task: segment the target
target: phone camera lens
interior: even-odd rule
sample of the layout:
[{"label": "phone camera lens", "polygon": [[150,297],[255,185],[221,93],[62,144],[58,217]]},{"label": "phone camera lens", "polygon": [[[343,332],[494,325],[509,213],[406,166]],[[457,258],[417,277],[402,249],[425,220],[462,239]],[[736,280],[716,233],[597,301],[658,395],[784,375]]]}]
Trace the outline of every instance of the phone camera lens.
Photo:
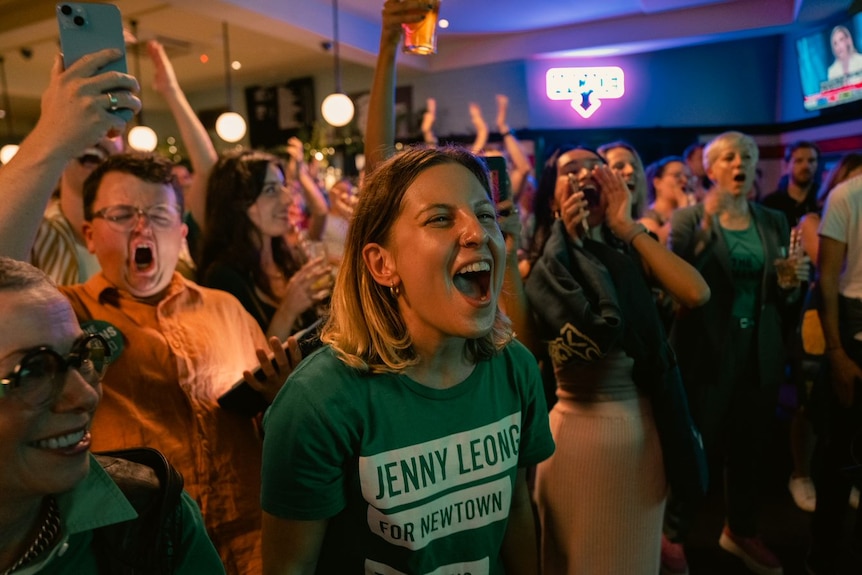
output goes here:
[{"label": "phone camera lens", "polygon": [[72,13],[72,9],[71,6],[67,5],[62,5],[61,7],[61,11],[64,15],[68,16]]},{"label": "phone camera lens", "polygon": [[80,16],[75,16],[73,20],[74,24],[78,26],[82,26],[86,23],[84,17]]}]

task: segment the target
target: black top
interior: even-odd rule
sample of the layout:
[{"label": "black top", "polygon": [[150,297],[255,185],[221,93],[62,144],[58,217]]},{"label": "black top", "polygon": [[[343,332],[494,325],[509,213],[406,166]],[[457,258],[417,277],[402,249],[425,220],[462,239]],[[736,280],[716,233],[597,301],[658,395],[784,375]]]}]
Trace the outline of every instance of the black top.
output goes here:
[{"label": "black top", "polygon": [[794,199],[790,197],[786,189],[779,189],[767,196],[761,201],[762,205],[782,212],[787,219],[788,224],[790,228],[796,227],[803,216],[811,212],[818,212],[816,197],[816,189],[812,186],[803,202],[799,203]]},{"label": "black top", "polygon": [[225,291],[235,296],[246,310],[257,322],[265,334],[276,311],[276,307],[271,305],[262,299],[255,288],[254,283],[250,275],[245,275],[236,268],[226,263],[215,261],[206,271],[201,282],[204,286]]}]

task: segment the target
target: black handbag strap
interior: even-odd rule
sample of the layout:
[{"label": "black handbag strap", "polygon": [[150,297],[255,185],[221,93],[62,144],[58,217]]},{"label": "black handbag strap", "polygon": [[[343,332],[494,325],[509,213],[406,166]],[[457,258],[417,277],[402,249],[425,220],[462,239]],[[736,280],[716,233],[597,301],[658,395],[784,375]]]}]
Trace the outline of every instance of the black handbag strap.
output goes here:
[{"label": "black handbag strap", "polygon": [[111,477],[138,513],[136,519],[94,530],[93,542],[101,573],[114,575],[170,574],[174,572],[175,556],[179,550],[182,534],[182,509],[180,505],[184,479],[159,451],[149,448],[135,448],[94,454],[97,461]]}]

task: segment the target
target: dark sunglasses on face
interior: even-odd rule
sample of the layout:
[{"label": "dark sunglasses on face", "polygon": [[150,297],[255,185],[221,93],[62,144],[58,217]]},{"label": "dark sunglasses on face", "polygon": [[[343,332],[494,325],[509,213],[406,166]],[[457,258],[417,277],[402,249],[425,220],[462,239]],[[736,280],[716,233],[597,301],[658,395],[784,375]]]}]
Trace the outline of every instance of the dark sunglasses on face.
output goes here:
[{"label": "dark sunglasses on face", "polygon": [[106,340],[98,334],[85,334],[74,343],[70,352],[65,358],[49,347],[39,347],[28,351],[11,372],[0,380],[0,397],[18,397],[27,405],[38,408],[52,403],[60,393],[65,383],[65,374],[70,367],[74,369],[93,387],[99,383],[107,368],[110,351]]}]

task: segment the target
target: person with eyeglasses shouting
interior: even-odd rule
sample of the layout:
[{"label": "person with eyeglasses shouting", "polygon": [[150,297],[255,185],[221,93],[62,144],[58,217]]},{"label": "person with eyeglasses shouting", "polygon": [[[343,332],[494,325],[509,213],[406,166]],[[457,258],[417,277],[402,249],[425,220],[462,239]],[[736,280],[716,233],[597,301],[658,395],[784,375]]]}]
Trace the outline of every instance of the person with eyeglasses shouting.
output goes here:
[{"label": "person with eyeglasses shouting", "polygon": [[[32,263],[45,271],[57,284],[70,284],[85,280],[98,270],[98,262],[87,252],[82,233],[83,216],[81,200],[84,181],[91,171],[107,157],[123,150],[122,134],[127,121],[115,111],[119,109],[140,110],[141,102],[135,94],[139,89],[137,80],[129,74],[100,71],[107,64],[121,56],[118,51],[104,50],[84,57],[64,71],[61,56],[56,57],[49,84],[42,96],[40,119],[10,162],[2,167],[4,203],[0,208],[0,243],[3,253]],[[50,199],[57,189],[56,198]]]},{"label": "person with eyeglasses shouting", "polygon": [[[0,518],[0,573],[96,573],[98,565],[113,553],[102,544],[104,530],[121,530],[135,518],[135,509],[113,478],[117,472],[104,469],[101,462],[90,455],[93,416],[102,395],[101,381],[111,359],[108,342],[100,335],[83,333],[70,306],[45,274],[27,263],[0,257],[0,315],[15,328],[0,331],[0,459]],[[224,573],[220,560],[206,534],[199,510],[187,494],[181,495],[177,508],[183,527],[174,552],[174,573]],[[146,528],[139,536],[149,535]]]},{"label": "person with eyeglasses shouting", "polygon": [[[59,287],[81,322],[92,322],[118,333],[125,349],[104,378],[104,398],[92,424],[92,446],[99,452],[145,446],[159,450],[182,473],[186,489],[200,506],[208,532],[229,574],[260,574],[260,474],[262,445],[256,420],[222,409],[217,400],[242,378],[270,402],[301,355],[294,339],[284,348],[278,338],[267,339],[257,323],[231,294],[201,287],[175,271],[187,227],[182,220],[184,198],[173,177],[171,161],[151,154],[118,154],[104,160],[85,181],[82,205],[84,237],[89,250],[96,255],[102,270],[85,283]],[[265,381],[259,382],[250,371],[261,366]],[[1,189],[5,172],[0,172]]]},{"label": "person with eyeglasses shouting", "polygon": [[[105,400],[94,422],[96,448],[109,451],[142,444],[161,450],[184,476],[187,490],[200,504],[210,535],[231,574],[260,573],[260,487],[261,441],[255,421],[221,409],[216,401],[245,373],[247,382],[271,401],[300,356],[294,341],[286,352],[278,338],[267,339],[259,326],[234,297],[222,291],[204,288],[180,276],[175,270],[185,233],[183,195],[172,176],[172,163],[156,155],[122,154],[109,158],[85,181],[83,205],[86,244],[100,261],[102,271],[84,284],[59,288],[70,300],[79,319],[107,321],[123,335],[126,346],[113,371],[106,377]],[[262,362],[267,381],[260,383],[248,372]],[[263,350],[275,352],[277,371]]]}]

